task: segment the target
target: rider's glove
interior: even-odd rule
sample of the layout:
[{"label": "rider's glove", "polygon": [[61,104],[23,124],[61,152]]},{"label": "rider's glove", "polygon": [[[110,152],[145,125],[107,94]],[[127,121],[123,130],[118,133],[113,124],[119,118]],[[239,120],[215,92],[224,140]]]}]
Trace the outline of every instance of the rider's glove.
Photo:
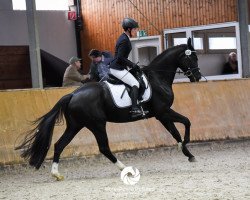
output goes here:
[{"label": "rider's glove", "polygon": [[139,70],[140,70],[140,67],[136,64],[134,65],[133,65],[132,69]]}]

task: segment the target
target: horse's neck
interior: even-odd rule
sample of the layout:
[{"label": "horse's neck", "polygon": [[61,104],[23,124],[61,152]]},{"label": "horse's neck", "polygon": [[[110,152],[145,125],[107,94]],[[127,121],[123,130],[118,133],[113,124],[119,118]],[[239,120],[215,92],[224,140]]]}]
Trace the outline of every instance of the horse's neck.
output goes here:
[{"label": "horse's neck", "polygon": [[162,60],[158,61],[160,62],[155,63],[155,67],[152,67],[152,74],[161,81],[169,83],[168,84],[168,85],[172,85],[176,73],[177,67],[178,64],[176,60],[168,60],[166,61]]},{"label": "horse's neck", "polygon": [[185,46],[182,45],[182,46],[173,47],[172,49],[169,49],[161,54],[160,56],[153,60],[151,64],[148,67],[150,72],[153,77],[154,75],[154,80],[158,79],[160,79],[156,82],[161,81],[171,86],[174,80],[177,68],[178,68],[179,58],[180,53],[182,52],[185,47]]},{"label": "horse's neck", "polygon": [[172,86],[174,79],[175,75],[175,71],[177,70],[162,71],[159,71],[155,70],[150,72],[150,76],[152,77],[152,80],[156,81],[161,84],[166,84],[170,86]]}]

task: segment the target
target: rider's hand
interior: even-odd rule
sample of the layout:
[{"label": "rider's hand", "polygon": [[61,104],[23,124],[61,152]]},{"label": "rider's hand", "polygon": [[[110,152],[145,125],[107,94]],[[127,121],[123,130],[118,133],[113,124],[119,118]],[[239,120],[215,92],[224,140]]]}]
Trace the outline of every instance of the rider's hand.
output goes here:
[{"label": "rider's hand", "polygon": [[136,63],[133,67],[133,69],[140,70],[140,68]]}]

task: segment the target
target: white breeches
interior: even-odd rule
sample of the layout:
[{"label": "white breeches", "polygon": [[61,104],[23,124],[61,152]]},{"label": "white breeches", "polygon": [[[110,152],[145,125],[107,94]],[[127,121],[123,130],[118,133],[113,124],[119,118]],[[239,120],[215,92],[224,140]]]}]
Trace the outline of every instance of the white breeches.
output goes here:
[{"label": "white breeches", "polygon": [[120,70],[112,69],[111,67],[110,72],[111,74],[115,76],[115,77],[119,79],[123,82],[132,87],[135,86],[137,86],[139,89],[139,83],[133,75],[127,70],[126,69]]}]

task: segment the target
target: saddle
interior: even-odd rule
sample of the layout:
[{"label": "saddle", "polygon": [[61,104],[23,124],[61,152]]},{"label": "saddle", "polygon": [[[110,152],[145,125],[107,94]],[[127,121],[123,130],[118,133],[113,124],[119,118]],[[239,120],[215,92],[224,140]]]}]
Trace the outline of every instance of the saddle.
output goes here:
[{"label": "saddle", "polygon": [[[131,87],[121,81],[117,79],[111,75],[109,79],[106,80],[102,83],[106,84],[106,85],[109,90],[114,103],[118,108],[127,108],[131,106],[132,104],[131,96],[130,95],[130,91],[132,91]],[[140,101],[139,99],[140,103],[139,104],[145,103],[151,99],[152,91],[150,84],[145,74],[143,73],[142,72],[142,77],[143,78],[139,79],[140,85]],[[144,91],[145,89],[145,93]]]},{"label": "saddle", "polygon": [[[139,83],[139,91],[138,100],[141,101],[142,101],[142,97],[144,93],[147,88],[147,87],[143,79],[143,75],[142,71],[138,68],[134,68],[130,70],[130,72],[136,79]],[[117,85],[125,85],[125,90],[124,88],[123,95],[125,91],[126,89],[128,93],[131,98],[130,94],[131,92],[131,87],[117,78],[111,74],[109,74],[109,78],[107,80],[110,84]]]}]

